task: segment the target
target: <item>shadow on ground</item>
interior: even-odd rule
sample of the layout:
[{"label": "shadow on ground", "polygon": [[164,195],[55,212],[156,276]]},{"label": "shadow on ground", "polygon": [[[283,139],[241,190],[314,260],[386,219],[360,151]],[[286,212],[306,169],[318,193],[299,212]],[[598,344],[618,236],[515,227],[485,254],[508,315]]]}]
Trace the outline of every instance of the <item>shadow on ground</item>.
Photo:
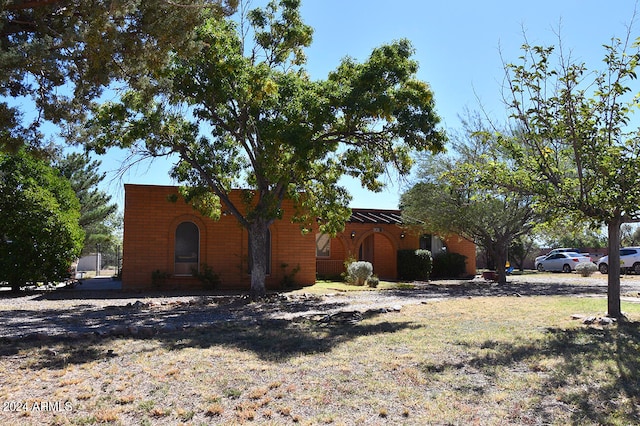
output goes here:
[{"label": "shadow on ground", "polygon": [[548,329],[545,338],[535,341],[522,342],[517,344],[492,341],[485,341],[472,347],[467,343],[467,350],[478,355],[461,362],[428,363],[420,367],[436,377],[452,369],[464,373],[465,377],[478,376],[475,382],[481,384],[470,391],[478,395],[485,393],[488,386],[500,376],[499,369],[504,368],[512,374],[533,373],[541,379],[537,387],[537,395],[527,400],[529,418],[545,424],[553,424],[558,422],[556,410],[569,414],[571,424],[640,424],[640,356],[640,323],[630,322],[620,322],[617,327],[605,328]]},{"label": "shadow on ground", "polygon": [[545,281],[536,282],[520,281],[509,281],[505,284],[500,284],[476,280],[446,280],[448,281],[420,282],[415,283],[416,289],[408,289],[390,290],[383,292],[395,295],[401,295],[407,297],[460,297],[471,296],[475,297],[496,296],[526,296],[591,295],[607,295],[607,285],[580,284],[576,283]]},{"label": "shadow on ground", "polygon": [[[397,322],[362,323],[362,319],[375,317],[381,314],[372,312],[365,315],[352,313],[352,317],[340,316],[319,316],[313,319],[308,318],[295,320],[267,319],[256,316],[250,321],[216,322],[153,335],[127,335],[129,339],[155,341],[171,352],[189,348],[206,348],[214,346],[225,346],[252,352],[262,359],[274,362],[281,362],[298,355],[328,352],[337,345],[363,335],[373,335],[387,333],[394,333],[405,328],[417,327],[411,323]],[[37,350],[37,356],[31,356],[28,361],[30,369],[62,369],[71,364],[80,364],[119,356],[111,348],[110,341],[119,336],[100,337],[96,335],[84,335],[80,338],[45,340],[35,338],[16,341],[9,345],[5,344],[0,347],[0,356],[4,357],[17,355],[26,350]],[[183,313],[173,310],[170,315],[180,315]]]},{"label": "shadow on ground", "polygon": [[[347,292],[334,297],[277,293],[258,303],[251,303],[247,296],[236,292],[124,292],[120,290],[93,290],[87,285],[86,290],[62,289],[23,296],[29,303],[17,303],[15,308],[0,311],[0,339],[30,338],[35,340],[53,336],[66,337],[70,334],[85,337],[91,333],[104,336],[136,334],[157,334],[220,323],[237,322],[243,325],[253,322],[281,318],[284,312],[289,318],[354,310],[353,304],[377,306],[411,303],[441,298],[482,296],[601,295],[606,294],[606,286],[581,285],[556,283],[508,283],[504,285],[491,284],[480,281],[450,281],[442,283],[416,283],[414,289],[403,289],[362,292]],[[78,302],[72,306],[68,303],[56,307],[56,300]],[[104,281],[98,285],[120,286]],[[55,302],[43,303],[40,307],[38,302]]]}]

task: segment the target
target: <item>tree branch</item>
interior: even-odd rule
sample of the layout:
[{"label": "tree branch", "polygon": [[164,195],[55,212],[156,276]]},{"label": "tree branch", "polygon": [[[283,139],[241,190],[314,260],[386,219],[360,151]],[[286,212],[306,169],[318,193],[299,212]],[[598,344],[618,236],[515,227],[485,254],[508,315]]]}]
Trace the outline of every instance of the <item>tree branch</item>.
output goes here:
[{"label": "tree branch", "polygon": [[[37,0],[33,1],[25,1],[18,3],[14,3],[3,6],[7,10],[20,10],[38,8],[44,7],[53,4],[62,2],[60,0]],[[62,0],[66,3],[68,1]]]}]

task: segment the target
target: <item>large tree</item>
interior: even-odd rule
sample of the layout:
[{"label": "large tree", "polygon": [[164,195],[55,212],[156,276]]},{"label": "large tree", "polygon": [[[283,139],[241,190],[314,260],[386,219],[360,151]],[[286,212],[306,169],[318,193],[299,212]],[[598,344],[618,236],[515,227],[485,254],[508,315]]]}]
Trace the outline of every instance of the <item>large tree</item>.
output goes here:
[{"label": "large tree", "polygon": [[[235,20],[211,20],[198,29],[196,40],[203,49],[197,54],[186,57],[176,54],[174,64],[162,75],[174,84],[152,102],[137,91],[126,92],[119,103],[110,103],[97,110],[92,125],[94,135],[92,147],[98,150],[111,146],[132,147],[148,155],[178,154],[180,160],[173,169],[173,176],[190,188],[186,199],[212,194],[220,200],[224,209],[232,213],[248,232],[251,262],[251,293],[256,298],[265,293],[266,241],[269,226],[281,216],[283,199],[290,198],[295,202],[298,219],[309,228],[318,222],[323,232],[335,232],[341,229],[349,215],[347,190],[337,183],[343,175],[357,177],[365,187],[375,191],[383,187],[380,176],[392,167],[405,175],[411,167],[411,150],[441,150],[443,135],[435,128],[439,120],[435,113],[433,95],[427,84],[416,79],[417,63],[412,59],[413,49],[408,41],[402,40],[375,49],[363,64],[347,57],[325,80],[312,80],[305,70],[304,48],[312,42],[312,29],[303,23],[299,11],[300,0],[282,0],[251,11]],[[230,190],[245,187],[244,203],[239,205],[230,198]]]},{"label": "large tree", "polygon": [[66,278],[71,262],[77,258],[82,246],[83,232],[78,222],[80,208],[79,203],[68,181],[55,170],[43,161],[37,160],[22,150],[15,154],[0,154],[0,281],[7,281],[15,292],[27,283],[52,282]]},{"label": "large tree", "polygon": [[630,224],[623,224],[621,227],[621,245],[626,246],[640,246],[640,227],[634,226]]},{"label": "large tree", "polygon": [[[238,0],[159,0],[155,1],[117,0],[78,1],[74,0],[0,0],[0,97],[5,97],[5,102],[0,102],[0,150],[18,151],[26,139],[34,147],[39,148],[42,138],[39,129],[44,121],[62,124],[82,117],[86,106],[95,99],[115,80],[142,88],[159,67],[166,63],[169,51],[190,52],[194,47],[191,31],[208,16],[228,14],[235,10]],[[27,99],[35,107],[36,115],[25,116],[21,108]]]},{"label": "large tree", "polygon": [[589,219],[594,225],[605,224],[608,228],[609,271],[608,280],[608,316],[622,317],[620,302],[620,227],[624,222],[637,221],[640,217],[640,129],[632,126],[632,115],[638,107],[638,91],[630,86],[636,79],[636,70],[640,56],[637,43],[631,44],[630,40],[613,39],[604,49],[604,70],[589,71],[584,63],[575,61],[560,48],[524,45],[520,63],[506,64],[507,77],[506,100],[519,134],[517,138],[504,137],[505,145],[511,152],[519,169],[533,178],[524,182],[513,180],[509,185],[515,190],[540,196],[547,212],[575,217],[579,220]]},{"label": "large tree", "polygon": [[529,233],[540,219],[535,209],[535,197],[520,194],[505,189],[498,184],[500,174],[509,170],[508,159],[502,151],[494,134],[482,127],[481,121],[476,117],[463,121],[463,132],[453,133],[447,154],[423,158],[419,168],[419,181],[401,196],[401,202],[404,222],[418,225],[430,232],[455,233],[475,243],[486,251],[495,264],[499,283],[506,283],[506,265],[509,246],[514,240]]},{"label": "large tree", "polygon": [[597,249],[608,246],[607,239],[606,230],[601,227],[594,228],[584,221],[576,222],[574,218],[566,216],[560,217],[552,217],[548,220],[536,228],[536,237],[543,244],[543,247],[571,247],[583,249],[587,252],[587,249]]},{"label": "large tree", "polygon": [[80,203],[80,216],[79,223],[85,234],[83,253],[87,254],[95,250],[97,244],[101,244],[105,248],[115,242],[117,238],[114,234],[116,230],[110,228],[110,222],[117,212],[118,206],[110,202],[111,196],[99,189],[99,184],[104,180],[106,175],[98,171],[101,164],[100,160],[91,160],[87,153],[70,153],[61,157],[56,161],[55,166],[60,172],[62,176],[68,179]]}]

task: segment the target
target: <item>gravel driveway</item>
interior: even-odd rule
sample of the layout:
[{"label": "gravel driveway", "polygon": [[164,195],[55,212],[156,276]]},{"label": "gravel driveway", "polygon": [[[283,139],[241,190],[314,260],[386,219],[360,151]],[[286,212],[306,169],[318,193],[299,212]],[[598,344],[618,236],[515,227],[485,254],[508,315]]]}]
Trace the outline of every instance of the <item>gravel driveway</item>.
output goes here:
[{"label": "gravel driveway", "polygon": [[[248,326],[265,321],[293,321],[303,319],[330,321],[334,319],[357,320],[369,313],[396,311],[408,304],[424,303],[452,297],[562,295],[606,297],[607,277],[598,273],[588,278],[573,274],[544,274],[512,275],[504,286],[486,282],[478,277],[472,280],[455,280],[414,283],[415,289],[378,291],[338,292],[320,295],[306,294],[300,291],[273,295],[264,301],[253,303],[245,296],[226,293],[137,293],[114,290],[90,291],[79,289],[66,289],[15,296],[8,293],[0,294],[0,339],[10,341],[26,339],[45,340],[51,338],[68,339],[80,339],[90,336],[138,335],[145,337],[164,332],[171,332],[192,328],[213,327],[222,323],[234,322]],[[621,281],[623,299],[640,303],[640,276],[622,276]]]}]

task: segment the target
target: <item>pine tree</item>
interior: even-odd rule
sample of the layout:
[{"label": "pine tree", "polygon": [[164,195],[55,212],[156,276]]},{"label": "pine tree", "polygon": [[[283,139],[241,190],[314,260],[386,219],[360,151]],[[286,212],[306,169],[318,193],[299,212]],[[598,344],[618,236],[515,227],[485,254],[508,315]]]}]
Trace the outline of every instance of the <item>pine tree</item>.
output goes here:
[{"label": "pine tree", "polygon": [[98,189],[98,185],[104,180],[106,174],[98,172],[101,162],[97,160],[91,160],[87,154],[71,153],[59,159],[56,166],[63,176],[68,179],[80,203],[80,217],[79,224],[85,232],[84,253],[93,251],[98,243],[106,245],[115,241],[114,230],[109,224],[110,220],[116,213],[118,209],[117,204],[110,203],[112,197],[105,192]]}]

